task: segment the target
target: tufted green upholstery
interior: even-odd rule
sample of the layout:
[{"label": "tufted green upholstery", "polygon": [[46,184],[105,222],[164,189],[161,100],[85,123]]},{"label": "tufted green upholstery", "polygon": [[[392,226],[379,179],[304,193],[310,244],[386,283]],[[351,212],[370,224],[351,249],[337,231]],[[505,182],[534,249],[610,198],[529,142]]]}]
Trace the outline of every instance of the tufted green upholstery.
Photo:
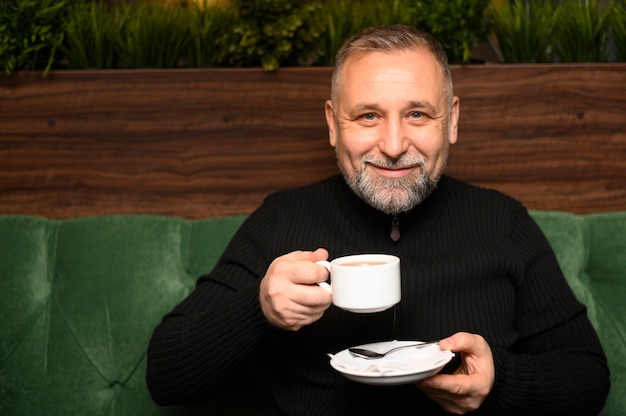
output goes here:
[{"label": "tufted green upholstery", "polygon": [[[230,217],[193,221],[172,217],[124,215],[55,220],[23,216],[0,216],[0,415],[132,415],[259,414],[264,407],[253,382],[240,383],[247,388],[239,392],[230,389],[202,406],[161,408],[152,402],[145,386],[145,351],[151,332],[162,316],[191,290],[197,276],[210,270],[228,241],[244,217]],[[557,212],[533,212],[534,216],[549,238],[577,296],[588,305],[590,316],[602,339],[611,365],[613,387],[604,415],[618,415],[626,408],[626,327],[623,302],[626,294],[626,213],[600,214],[580,216]],[[240,393],[251,394],[254,400],[248,400]]]},{"label": "tufted green upholstery", "polygon": [[140,216],[120,216],[54,221],[29,217],[0,217],[0,400],[0,415],[137,415],[188,414],[195,409],[161,409],[151,401],[145,385],[145,351],[151,332],[162,316],[192,289],[196,276],[210,269],[243,218],[238,217],[192,222],[176,218]]},{"label": "tufted green upholstery", "polygon": [[602,415],[624,415],[626,406],[626,212],[595,214],[580,216],[559,212],[534,212],[533,216],[546,235],[556,254],[562,269],[569,283],[579,300],[587,306],[589,318],[596,329],[604,347],[611,372],[611,391]]}]

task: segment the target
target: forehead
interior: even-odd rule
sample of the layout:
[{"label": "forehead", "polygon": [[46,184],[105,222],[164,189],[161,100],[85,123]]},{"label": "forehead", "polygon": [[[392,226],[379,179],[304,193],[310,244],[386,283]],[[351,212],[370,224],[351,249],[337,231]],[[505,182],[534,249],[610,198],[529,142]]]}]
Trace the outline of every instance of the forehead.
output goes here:
[{"label": "forehead", "polygon": [[413,100],[421,100],[426,99],[438,102],[444,95],[444,78],[441,67],[430,51],[422,48],[389,52],[377,51],[350,57],[346,61],[342,70],[339,97],[344,99],[362,101],[374,101],[390,99],[394,97],[401,97]]}]

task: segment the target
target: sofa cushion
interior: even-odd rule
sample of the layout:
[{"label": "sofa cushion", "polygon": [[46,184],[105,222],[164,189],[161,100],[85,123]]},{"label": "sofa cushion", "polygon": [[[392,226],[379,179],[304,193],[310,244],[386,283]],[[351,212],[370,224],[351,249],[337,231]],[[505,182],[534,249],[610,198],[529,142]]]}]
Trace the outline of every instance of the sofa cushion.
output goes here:
[{"label": "sofa cushion", "polygon": [[562,212],[536,211],[531,213],[542,229],[553,248],[569,284],[580,301],[586,305],[590,320],[596,329],[604,347],[611,372],[612,389],[602,415],[620,415],[626,407],[626,324],[624,320],[626,308],[624,304],[626,291],[626,212],[601,213],[585,215],[575,215]]},{"label": "sofa cushion", "polygon": [[149,216],[112,216],[71,219],[60,221],[29,217],[0,217],[0,263],[3,267],[0,289],[2,297],[0,320],[0,414],[23,415],[90,415],[189,414],[189,408],[161,408],[152,401],[145,385],[145,352],[152,331],[162,317],[193,288],[198,273],[210,270],[242,218],[229,218],[194,222],[176,218]]},{"label": "sofa cushion", "polygon": [[[152,331],[162,317],[192,289],[198,276],[210,271],[233,234],[246,217],[240,216],[191,221],[174,217],[123,215],[55,220],[25,216],[0,216],[0,414],[20,415],[189,415],[200,414],[247,415],[264,414],[258,384],[247,380],[200,405],[161,408],[151,400],[145,383],[146,349]],[[534,211],[533,215],[553,247],[564,272],[577,297],[587,305],[590,318],[604,345],[611,370],[612,388],[603,415],[619,415],[626,407],[626,339],[623,302],[626,289],[626,212],[579,216],[562,212]]]}]

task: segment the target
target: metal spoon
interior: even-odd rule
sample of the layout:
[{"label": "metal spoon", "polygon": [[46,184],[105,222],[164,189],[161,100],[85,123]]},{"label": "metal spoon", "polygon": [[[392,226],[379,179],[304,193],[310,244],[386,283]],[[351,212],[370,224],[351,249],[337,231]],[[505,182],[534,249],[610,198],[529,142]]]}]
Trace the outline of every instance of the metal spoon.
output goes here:
[{"label": "metal spoon", "polygon": [[377,352],[363,348],[349,348],[348,350],[354,357],[358,357],[368,359],[378,359],[382,358],[391,353],[402,349],[411,348],[421,349],[421,348],[435,344],[438,344],[438,341],[432,341],[428,342],[416,344],[412,344],[399,346],[382,353]]}]

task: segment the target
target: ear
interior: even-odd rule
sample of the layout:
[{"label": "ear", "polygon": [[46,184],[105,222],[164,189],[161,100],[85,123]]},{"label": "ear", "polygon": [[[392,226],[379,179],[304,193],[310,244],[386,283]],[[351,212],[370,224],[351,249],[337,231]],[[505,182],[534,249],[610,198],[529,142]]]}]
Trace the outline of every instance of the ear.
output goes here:
[{"label": "ear", "polygon": [[336,120],[332,102],[330,99],[325,102],[325,113],[329,134],[329,140],[332,147],[336,146],[337,139],[336,135],[337,133],[336,124]]},{"label": "ear", "polygon": [[453,101],[450,112],[449,125],[449,143],[452,144],[456,143],[458,135],[458,125],[460,110],[460,100],[456,95],[453,99]]}]

